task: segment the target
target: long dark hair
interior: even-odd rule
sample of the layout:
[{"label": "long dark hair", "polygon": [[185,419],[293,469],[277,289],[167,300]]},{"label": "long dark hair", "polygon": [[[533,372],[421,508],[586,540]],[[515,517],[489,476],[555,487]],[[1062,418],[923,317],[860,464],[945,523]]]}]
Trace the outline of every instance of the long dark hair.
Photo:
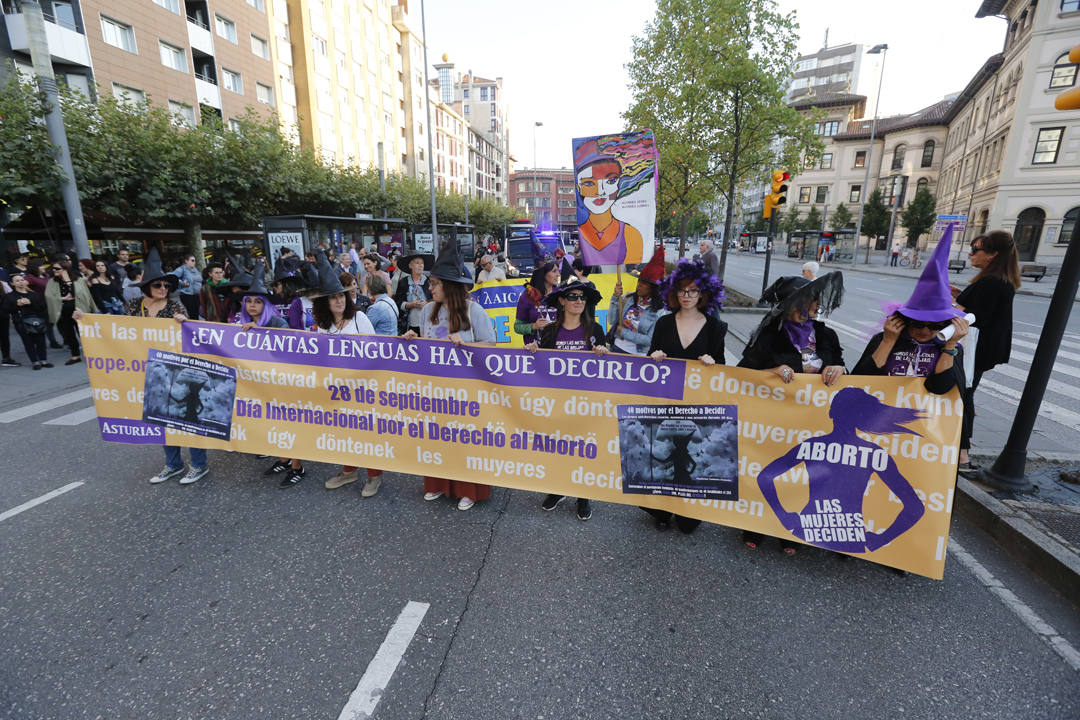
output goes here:
[{"label": "long dark hair", "polygon": [[997,253],[987,266],[981,270],[970,282],[974,284],[985,277],[997,278],[1011,285],[1017,290],[1021,285],[1017,250],[1012,236],[1009,232],[1001,230],[995,230],[983,235],[980,235],[973,239],[972,244],[981,241],[982,246],[985,251]]},{"label": "long dark hair", "polygon": [[[329,306],[329,296],[320,296],[312,299],[313,318],[317,326],[324,330],[328,330],[334,323],[333,314]],[[343,316],[345,320],[352,320],[356,314],[357,309],[351,298],[349,293],[346,289],[343,293],[345,298],[345,305]]]},{"label": "long dark hair", "polygon": [[[468,293],[465,284],[450,281],[442,280],[442,290],[448,312],[448,329],[451,334],[472,329],[468,310]],[[438,316],[443,303],[434,302],[429,320],[433,325],[438,323]]]},{"label": "long dark hair", "polygon": [[547,286],[544,278],[548,272],[555,268],[555,262],[547,262],[535,268],[526,287],[526,293],[532,302],[537,305],[541,304],[547,292]]},{"label": "long dark hair", "polygon": [[[651,289],[649,297],[648,305],[651,310],[655,312],[659,311],[665,305],[665,300],[661,295],[658,284],[638,277],[637,283],[639,287],[644,281]],[[629,294],[636,296],[636,291]]]},{"label": "long dark hair", "polygon": [[[581,315],[581,326],[584,331],[584,337],[591,349],[593,329],[595,322],[593,315],[593,306],[587,303]],[[562,328],[566,314],[565,310],[567,305],[561,301],[557,310],[555,323],[554,324],[556,328]]]}]

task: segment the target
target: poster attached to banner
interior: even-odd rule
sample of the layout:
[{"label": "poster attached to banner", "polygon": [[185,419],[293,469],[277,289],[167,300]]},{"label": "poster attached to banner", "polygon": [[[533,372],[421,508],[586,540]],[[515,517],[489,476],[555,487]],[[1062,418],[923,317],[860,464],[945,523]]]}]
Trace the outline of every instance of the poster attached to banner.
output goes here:
[{"label": "poster attached to banner", "polygon": [[[829,388],[818,375],[798,374],[789,385],[772,373],[669,359],[661,362],[629,355],[484,346],[382,336],[344,336],[190,321],[87,314],[78,322],[103,439],[112,442],[180,445],[293,458],[486,483],[521,490],[643,506],[810,544],[932,577],[942,578],[952,510],[963,404],[957,390],[941,396],[928,393],[921,378],[846,376]],[[223,386],[210,389],[210,381],[227,375],[222,366],[235,372],[235,401],[227,414]],[[725,497],[717,492],[735,475],[738,487]],[[631,419],[639,425],[632,439],[627,433]],[[202,434],[212,420],[219,432]]]},{"label": "poster attached to banner", "polygon": [[644,263],[653,252],[658,180],[658,155],[652,131],[645,130],[574,139],[572,143],[576,181],[577,215],[581,250],[585,264],[603,266]]},{"label": "poster attached to banner", "polygon": [[[470,298],[482,306],[492,321],[495,330],[496,342],[500,345],[511,347],[523,347],[522,335],[514,331],[514,324],[518,302],[527,282],[527,277],[503,281],[492,281],[479,284],[472,290]],[[604,329],[608,327],[608,313],[618,277],[615,273],[595,273],[587,277],[601,294],[601,300],[595,309],[595,319]],[[637,277],[625,273],[621,278],[623,294],[635,292],[637,285]]]},{"label": "poster attached to banner", "polygon": [[630,493],[738,501],[738,441],[737,408],[732,405],[624,405],[618,407],[618,426],[624,493]]},{"label": "poster attached to banner", "polygon": [[143,404],[143,422],[221,440],[229,440],[236,389],[236,370],[230,366],[192,356],[150,349],[146,365]]},{"label": "poster attached to banner", "polygon": [[305,254],[302,233],[298,232],[268,232],[266,235],[267,240],[268,256],[270,260],[270,267],[275,268],[281,256],[282,250],[286,248],[290,250],[303,260]]}]

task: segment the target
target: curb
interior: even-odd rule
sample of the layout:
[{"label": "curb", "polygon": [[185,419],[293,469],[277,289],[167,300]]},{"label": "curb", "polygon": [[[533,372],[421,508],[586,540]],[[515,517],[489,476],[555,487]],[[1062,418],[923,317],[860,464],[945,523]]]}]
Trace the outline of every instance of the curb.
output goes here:
[{"label": "curb", "polygon": [[1011,556],[1021,562],[1076,605],[1080,607],[1080,558],[1065,545],[1032,525],[1024,514],[1015,510],[996,499],[967,479],[958,476],[955,510],[993,537]]}]

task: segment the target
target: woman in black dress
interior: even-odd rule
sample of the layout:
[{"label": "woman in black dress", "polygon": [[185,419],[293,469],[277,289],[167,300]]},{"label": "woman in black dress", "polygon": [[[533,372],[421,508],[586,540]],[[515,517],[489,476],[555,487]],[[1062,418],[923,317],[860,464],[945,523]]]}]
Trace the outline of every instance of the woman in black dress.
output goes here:
[{"label": "woman in black dress", "polygon": [[[689,261],[683,260],[660,286],[660,292],[665,304],[672,312],[656,320],[649,351],[650,357],[659,362],[669,358],[700,361],[704,366],[725,362],[725,338],[728,325],[713,315],[724,297],[722,284],[716,276],[709,272],[702,261]],[[677,525],[682,532],[689,534],[700,524],[700,520],[677,515],[667,511],[649,508],[642,508],[656,519],[657,527],[666,527],[673,516]]]},{"label": "woman in black dress", "polygon": [[[796,373],[820,374],[825,385],[830,386],[846,372],[840,343],[836,332],[817,319],[819,315],[827,315],[840,305],[843,295],[843,280],[841,272],[831,272],[810,281],[803,277],[794,276],[782,278],[770,288],[775,303],[751,337],[737,366],[776,373],[785,384],[793,382]],[[743,531],[743,541],[749,548],[756,548],[763,538],[762,533]],[[795,555],[796,543],[781,539],[781,547],[786,554]]]},{"label": "woman in black dress", "polygon": [[959,454],[959,473],[971,477],[980,469],[970,462],[969,452],[974,418],[974,394],[983,374],[997,365],[1008,363],[1011,351],[1012,321],[1012,309],[1015,292],[1021,285],[1017,252],[1011,233],[997,230],[977,237],[972,241],[970,252],[971,265],[980,270],[965,290],[952,285],[951,290],[957,309],[975,315],[974,327],[978,330],[978,337],[975,343],[974,370],[964,394],[964,413]]}]

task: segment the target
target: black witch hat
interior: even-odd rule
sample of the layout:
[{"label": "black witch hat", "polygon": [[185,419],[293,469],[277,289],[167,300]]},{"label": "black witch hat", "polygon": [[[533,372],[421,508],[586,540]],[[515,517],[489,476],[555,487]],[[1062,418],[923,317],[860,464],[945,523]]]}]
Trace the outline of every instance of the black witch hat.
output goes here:
[{"label": "black witch hat", "polygon": [[293,280],[299,282],[303,279],[299,275],[299,271],[302,261],[299,257],[293,255],[287,257],[279,258],[274,269],[274,282],[282,282],[288,280]]},{"label": "black witch hat", "polygon": [[472,272],[463,262],[458,245],[452,241],[443,244],[431,270],[431,276],[447,282],[453,282],[472,286],[474,282]]},{"label": "black witch hat", "polygon": [[601,301],[602,297],[600,292],[590,283],[585,283],[575,276],[570,278],[565,279],[544,298],[544,302],[548,307],[559,307],[557,298],[573,291],[580,291],[585,297],[587,306],[592,310]]},{"label": "black witch hat", "polygon": [[312,298],[329,296],[346,292],[339,278],[339,272],[330,263],[324,251],[316,250],[318,281],[313,292],[307,296]]},{"label": "black witch hat", "polygon": [[271,293],[267,291],[264,280],[266,271],[265,266],[261,263],[257,263],[253,274],[252,281],[244,293],[245,295],[252,296],[258,295],[259,296],[269,297]]},{"label": "black witch hat", "polygon": [[232,269],[232,275],[229,281],[226,285],[229,287],[235,287],[248,288],[251,284],[253,280],[252,276],[237,259],[230,253],[226,253],[226,256]]},{"label": "black witch hat", "polygon": [[145,287],[150,283],[164,278],[170,283],[170,291],[176,290],[180,281],[178,277],[164,271],[158,249],[155,247],[151,247],[142,264],[142,279],[140,283],[140,287]]}]

